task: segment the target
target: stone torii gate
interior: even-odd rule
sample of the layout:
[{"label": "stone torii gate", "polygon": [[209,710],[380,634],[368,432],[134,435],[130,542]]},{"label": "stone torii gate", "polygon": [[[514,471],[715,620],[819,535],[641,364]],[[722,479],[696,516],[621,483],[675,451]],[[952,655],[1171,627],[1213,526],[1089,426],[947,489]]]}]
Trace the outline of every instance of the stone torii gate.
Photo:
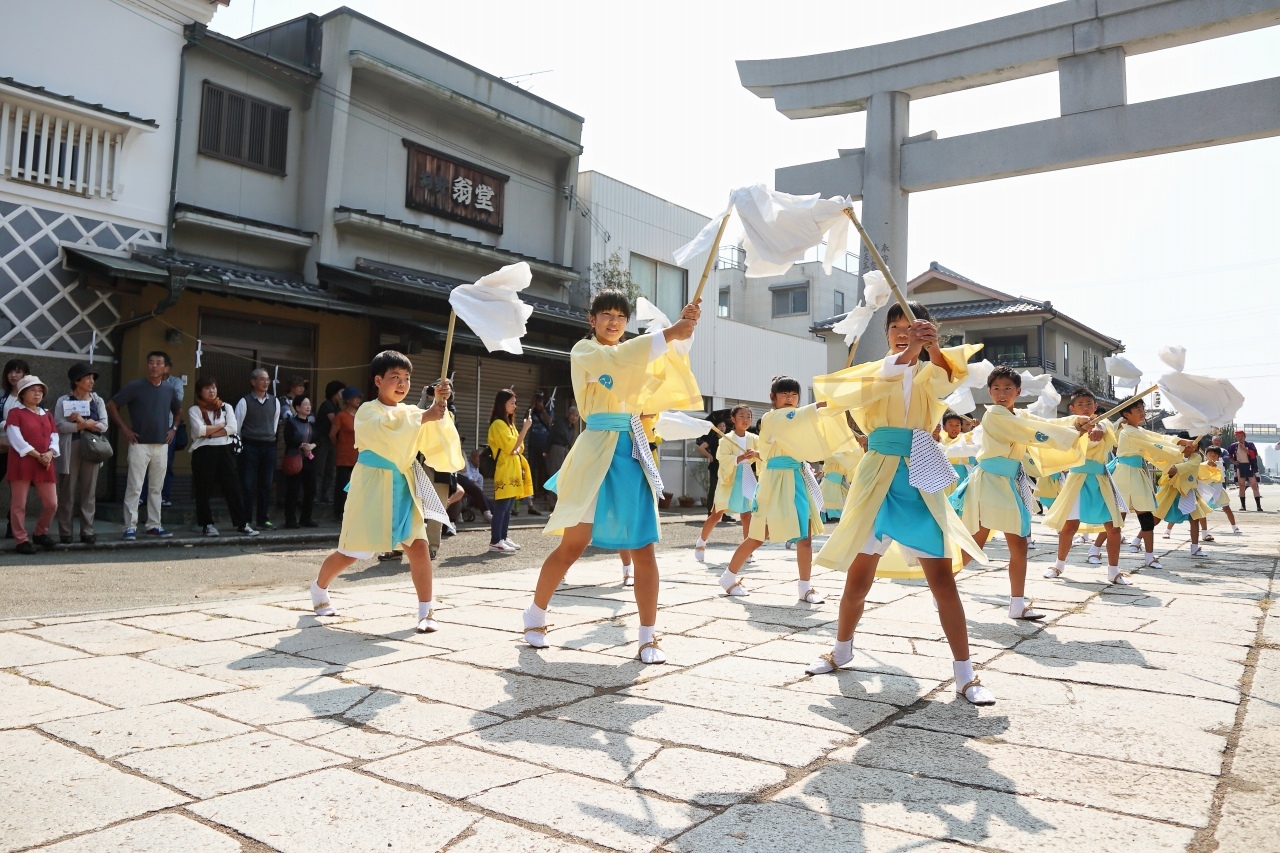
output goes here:
[{"label": "stone torii gate", "polygon": [[[865,147],[841,151],[836,159],[776,169],[775,188],[795,194],[850,195],[863,200],[863,223],[899,282],[906,282],[909,193],[1280,135],[1280,77],[1136,104],[1127,104],[1125,57],[1280,24],[1280,1],[1252,0],[1070,0],[1018,14],[900,41],[812,56],[737,62],[741,84],[793,119],[867,111]],[[1060,72],[1060,118],[939,139],[934,131],[908,138],[910,100],[1056,71]],[[885,347],[877,334],[859,346],[859,359],[882,355]],[[863,252],[862,273],[872,268],[868,253]]]}]

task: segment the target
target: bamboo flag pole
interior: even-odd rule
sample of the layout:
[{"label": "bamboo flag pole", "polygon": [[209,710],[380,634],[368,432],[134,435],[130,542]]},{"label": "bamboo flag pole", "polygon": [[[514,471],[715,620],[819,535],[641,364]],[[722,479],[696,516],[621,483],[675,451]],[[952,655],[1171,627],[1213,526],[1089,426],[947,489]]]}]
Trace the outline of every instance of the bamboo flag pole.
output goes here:
[{"label": "bamboo flag pole", "polygon": [[1159,389],[1157,385],[1153,385],[1145,390],[1123,401],[1116,407],[1100,415],[1097,415],[1089,421],[1088,426],[1091,427],[1104,420],[1106,420],[1115,415],[1139,399]]},{"label": "bamboo flag pole", "polygon": [[860,337],[853,340],[853,342],[849,349],[845,367],[847,369],[852,366],[855,356],[856,350],[860,341]]},{"label": "bamboo flag pole", "polygon": [[452,344],[457,316],[456,311],[451,309],[451,312],[448,324],[446,340],[444,347],[443,354],[440,380],[446,380],[448,377],[448,370]]},{"label": "bamboo flag pole", "polygon": [[718,249],[725,231],[731,214],[727,214],[722,221],[716,235],[715,241],[711,249],[699,283],[691,302],[695,303],[701,298],[718,254]]},{"label": "bamboo flag pole", "polygon": [[852,222],[860,235],[862,241],[871,254],[876,265],[885,276],[894,296],[904,313],[905,318],[912,323],[917,319],[911,309],[903,293],[898,286],[888,266],[879,252],[874,243],[851,208],[846,208],[845,213]]}]

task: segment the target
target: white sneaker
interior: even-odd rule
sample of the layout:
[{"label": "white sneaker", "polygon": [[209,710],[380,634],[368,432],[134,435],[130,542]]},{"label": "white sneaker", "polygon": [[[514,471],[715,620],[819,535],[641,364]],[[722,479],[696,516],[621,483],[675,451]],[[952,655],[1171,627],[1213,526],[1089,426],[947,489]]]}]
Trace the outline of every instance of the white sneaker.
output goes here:
[{"label": "white sneaker", "polygon": [[522,546],[509,539],[502,540],[502,544],[506,545],[510,550],[516,551],[520,550]]},{"label": "white sneaker", "polygon": [[203,529],[203,535],[206,537],[218,537],[220,534],[216,527],[212,524],[206,524]]},{"label": "white sneaker", "polygon": [[508,547],[502,542],[490,544],[488,548],[490,552],[507,555],[514,554],[515,550]]},{"label": "white sneaker", "polygon": [[260,535],[260,532],[247,523],[238,531],[243,535],[250,536],[256,536]]}]

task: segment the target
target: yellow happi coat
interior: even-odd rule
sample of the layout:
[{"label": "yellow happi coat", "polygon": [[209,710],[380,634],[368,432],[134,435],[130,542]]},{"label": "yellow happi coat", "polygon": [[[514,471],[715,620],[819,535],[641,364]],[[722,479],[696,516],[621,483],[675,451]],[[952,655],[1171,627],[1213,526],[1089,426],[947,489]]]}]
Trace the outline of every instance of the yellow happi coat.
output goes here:
[{"label": "yellow happi coat", "polygon": [[[448,413],[440,420],[422,424],[424,409],[401,403],[393,408],[374,400],[361,405],[355,416],[354,443],[358,451],[372,451],[392,463],[398,469],[394,471],[358,463],[353,470],[340,534],[339,549],[347,553],[386,552],[425,537],[424,519],[416,491],[412,466],[418,453],[424,454],[427,467],[439,472],[461,471],[465,465],[460,440],[452,415]],[[408,483],[413,506],[412,536],[403,542],[392,542],[393,504],[393,486],[395,477],[404,477]]]},{"label": "yellow happi coat", "polygon": [[493,477],[494,499],[499,500],[514,498],[518,501],[534,494],[531,469],[519,441],[519,430],[505,420],[495,419],[489,426],[487,442],[495,456],[495,472]]},{"label": "yellow happi coat", "polygon": [[[837,410],[849,410],[869,436],[881,426],[903,427],[930,433],[948,407],[943,400],[968,378],[968,359],[982,347],[969,344],[940,350],[951,371],[931,362],[922,361],[904,374],[888,375],[883,360],[866,363],[814,379],[815,397]],[[847,570],[872,534],[875,520],[902,458],[868,450],[855,472],[839,524],[814,560],[822,567]],[[931,516],[952,548],[955,570],[961,569],[958,548],[985,565],[989,562],[941,492],[921,494]],[[877,577],[924,577],[919,566],[910,566],[900,555],[893,560],[893,549],[877,565]],[[913,382],[909,411],[905,410],[902,382]]]},{"label": "yellow happi coat", "polygon": [[[973,438],[974,432],[962,432],[952,439],[944,430],[938,440],[943,450],[944,454],[954,467],[958,465],[966,468],[975,464],[978,447]],[[956,491],[962,481],[968,477],[968,470],[962,473],[957,469],[957,474],[960,479],[954,484],[944,489],[943,494],[949,497]]]},{"label": "yellow happi coat", "polygon": [[823,461],[823,479],[821,483],[821,490],[824,500],[823,509],[829,513],[842,511],[852,479],[858,465],[865,454],[855,439],[843,449],[829,455]]},{"label": "yellow happi coat", "polygon": [[[642,335],[614,346],[602,345],[594,337],[577,342],[571,352],[571,380],[580,413],[585,420],[597,413],[625,413],[634,415],[669,410],[702,410],[703,400],[687,356],[668,346],[656,360],[650,361],[653,335]],[[557,478],[558,501],[544,531],[545,535],[560,535],[568,528],[581,523],[592,523],[596,496],[612,461],[619,432],[587,429],[577,439],[566,457]]]},{"label": "yellow happi coat", "polygon": [[734,480],[738,469],[737,457],[749,450],[758,450],[759,436],[749,431],[740,436],[735,432],[731,431],[721,438],[717,446],[716,458],[718,463],[718,475],[713,512],[726,512],[731,497]]},{"label": "yellow happi coat", "polygon": [[[1200,470],[1204,460],[1203,455],[1198,451],[1184,461],[1165,470],[1156,498],[1157,507],[1155,511],[1158,518],[1164,520],[1180,499],[1190,492],[1196,492],[1196,508],[1188,515],[1193,519],[1204,519],[1212,510],[1199,494],[1197,487],[1200,481]],[[1175,472],[1173,476],[1169,476],[1169,469]]]},{"label": "yellow happi coat", "polygon": [[831,442],[823,416],[814,405],[793,409],[776,409],[764,414],[761,420],[758,450],[761,456],[759,471],[759,486],[756,497],[757,506],[752,516],[747,537],[759,541],[785,542],[823,533],[824,527],[820,515],[822,509],[805,490],[805,495],[809,505],[809,524],[806,530],[800,530],[796,509],[795,471],[786,469],[768,469],[768,460],[778,457],[791,457],[804,464],[807,459],[822,459],[830,452]]},{"label": "yellow happi coat", "polygon": [[[1170,467],[1181,463],[1185,457],[1175,438],[1142,428],[1121,423],[1118,430],[1117,458],[1139,456],[1160,470],[1167,471]],[[1130,512],[1152,512],[1156,510],[1155,491],[1149,474],[1145,467],[1134,467],[1117,463],[1113,473],[1113,479]]]},{"label": "yellow happi coat", "polygon": [[1083,461],[1084,453],[1078,442],[1080,434],[1075,428],[1042,419],[1022,409],[1011,411],[998,404],[987,407],[982,419],[981,444],[977,457],[978,465],[971,472],[965,489],[962,519],[969,533],[976,533],[979,528],[1021,535],[1022,519],[1020,510],[1021,498],[1011,490],[1007,479],[984,470],[981,466],[982,460],[1000,457],[1020,461],[1029,456],[1034,460],[1038,471],[1043,475],[1063,471]]},{"label": "yellow happi coat", "polygon": [[[1062,530],[1075,513],[1078,500],[1087,475],[1083,473],[1068,473],[1060,488],[1060,493],[1044,519],[1046,525],[1055,530]],[[1084,459],[1106,465],[1110,452],[1118,443],[1116,431],[1110,422],[1104,421],[1098,424],[1105,432],[1103,438],[1096,442],[1089,441],[1087,434],[1081,435],[1077,440],[1084,448]],[[1122,520],[1114,493],[1105,477],[1100,477],[1100,495],[1111,516],[1111,522],[1117,527],[1121,526]],[[1074,424],[1079,416],[1071,415],[1054,421],[1060,424]],[[1102,530],[1104,526],[1082,522],[1081,530]]]}]

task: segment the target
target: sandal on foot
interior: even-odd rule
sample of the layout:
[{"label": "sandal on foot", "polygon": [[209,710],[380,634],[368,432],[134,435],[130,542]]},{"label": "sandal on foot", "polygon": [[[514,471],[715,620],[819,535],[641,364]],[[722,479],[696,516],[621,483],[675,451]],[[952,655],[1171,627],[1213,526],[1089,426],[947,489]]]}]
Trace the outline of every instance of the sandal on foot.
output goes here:
[{"label": "sandal on foot", "polygon": [[1045,618],[1045,614],[1033,610],[1034,597],[1027,602],[1022,611],[1021,615],[1012,618],[1016,620],[1031,621],[1037,621]]},{"label": "sandal on foot", "polygon": [[1119,572],[1114,579],[1109,579],[1108,583],[1110,584],[1124,586],[1130,586],[1134,583],[1128,573],[1124,572]]},{"label": "sandal on foot", "polygon": [[[661,650],[659,638],[655,637],[653,640],[640,646],[638,652],[638,658],[642,663],[649,664],[659,664],[666,663],[667,659],[665,653]],[[651,650],[650,659],[646,660],[645,652]]]},{"label": "sandal on foot", "polygon": [[799,603],[805,603],[814,605],[823,603],[825,601],[825,597],[815,589],[811,588],[804,596],[799,599]]},{"label": "sandal on foot", "polygon": [[629,573],[624,571],[623,576],[622,585],[625,587],[630,587],[634,586],[634,573]]},{"label": "sandal on foot", "polygon": [[814,662],[805,670],[806,674],[813,675],[832,673],[840,669],[842,665],[836,663],[833,653],[825,653],[820,655],[818,660]]},{"label": "sandal on foot", "polygon": [[705,563],[706,547],[694,547],[694,554],[695,560],[700,563]]},{"label": "sandal on foot", "polygon": [[1143,567],[1145,568],[1164,569],[1158,558],[1153,558],[1149,561],[1145,561]]},{"label": "sandal on foot", "polygon": [[438,623],[433,618],[434,610],[432,609],[422,618],[418,622],[416,629],[416,633],[431,633],[437,631],[439,627]]},{"label": "sandal on foot", "polygon": [[529,646],[540,649],[549,647],[545,636],[552,625],[528,627],[524,628],[524,639]]},{"label": "sandal on foot", "polygon": [[339,614],[328,599],[323,602],[317,603],[313,605],[316,616],[335,616]]},{"label": "sandal on foot", "polygon": [[743,585],[741,580],[737,580],[735,583],[725,589],[725,594],[731,597],[740,597],[748,595],[749,591]]},{"label": "sandal on foot", "polygon": [[994,705],[996,700],[994,696],[989,689],[982,685],[979,678],[976,676],[956,692],[973,705],[982,706]]},{"label": "sandal on foot", "polygon": [[1063,570],[1059,570],[1055,567],[1049,567],[1044,571],[1043,576],[1049,579],[1056,579],[1061,577],[1063,573]]},{"label": "sandal on foot", "polygon": [[1191,549],[1190,554],[1192,556],[1202,556],[1206,554],[1205,550],[1201,547],[1197,545]]},{"label": "sandal on foot", "polygon": [[1101,554],[1090,554],[1087,558],[1087,563],[1094,565],[1101,565]]},{"label": "sandal on foot", "polygon": [[1206,542],[1212,542],[1216,539],[1211,535],[1207,534],[1201,537],[1201,541]]}]

